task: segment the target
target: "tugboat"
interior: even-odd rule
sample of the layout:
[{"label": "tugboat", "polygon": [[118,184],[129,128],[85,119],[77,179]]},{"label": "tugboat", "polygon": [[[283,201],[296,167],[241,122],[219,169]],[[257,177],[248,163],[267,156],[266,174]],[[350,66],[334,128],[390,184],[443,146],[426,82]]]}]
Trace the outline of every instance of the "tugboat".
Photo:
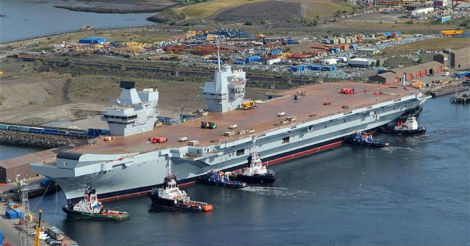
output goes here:
[{"label": "tugboat", "polygon": [[425,127],[419,127],[417,122],[416,117],[412,116],[407,118],[405,122],[399,121],[396,124],[392,129],[392,127],[386,128],[381,128],[380,130],[384,132],[393,133],[400,135],[407,135],[422,134],[426,132],[426,131]]},{"label": "tugboat", "polygon": [[63,207],[62,210],[70,217],[82,218],[86,219],[107,220],[121,221],[129,218],[129,214],[123,211],[107,210],[103,209],[102,203],[98,201],[96,190],[91,187],[91,185],[88,185],[85,190],[85,194],[82,200],[75,204],[70,204]]},{"label": "tugboat", "polygon": [[241,188],[246,187],[247,184],[245,182],[241,182],[237,180],[231,180],[230,176],[232,176],[230,172],[223,173],[222,171],[218,172],[211,171],[199,177],[199,182],[205,184],[218,186],[222,186],[230,188]]},{"label": "tugboat", "polygon": [[263,165],[261,160],[257,152],[256,147],[256,137],[253,137],[253,142],[252,150],[248,159],[249,167],[245,169],[240,173],[234,173],[232,177],[235,180],[241,181],[249,184],[253,184],[274,183],[275,181],[275,171],[269,170]]},{"label": "tugboat", "polygon": [[388,145],[390,144],[381,140],[373,139],[372,135],[361,132],[356,132],[355,134],[347,138],[346,137],[346,142],[352,143],[353,144],[365,146],[378,148],[390,146]]},{"label": "tugboat", "polygon": [[183,191],[178,188],[176,180],[176,176],[171,174],[171,161],[169,157],[168,164],[168,175],[164,178],[164,182],[163,187],[153,189],[149,194],[153,202],[152,207],[158,210],[182,211],[205,212],[209,212],[213,210],[213,206],[207,203],[196,201],[191,201],[189,196]]}]

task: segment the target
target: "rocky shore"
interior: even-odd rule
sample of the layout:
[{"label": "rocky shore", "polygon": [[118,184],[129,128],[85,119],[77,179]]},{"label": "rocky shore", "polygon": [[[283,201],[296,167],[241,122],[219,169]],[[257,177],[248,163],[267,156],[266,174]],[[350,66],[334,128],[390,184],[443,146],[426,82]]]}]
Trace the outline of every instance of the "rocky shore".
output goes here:
[{"label": "rocky shore", "polygon": [[88,143],[88,139],[77,139],[60,136],[41,134],[27,133],[21,132],[0,130],[0,144],[16,146],[36,147],[39,148],[47,149],[70,145],[74,145],[78,146],[83,145]]},{"label": "rocky shore", "polygon": [[118,14],[141,13],[156,13],[179,5],[177,3],[172,5],[167,5],[145,6],[140,5],[130,6],[116,6],[112,7],[90,6],[79,6],[57,5],[53,6],[56,8],[68,9],[66,10],[85,12],[104,13],[113,14],[111,13]]}]

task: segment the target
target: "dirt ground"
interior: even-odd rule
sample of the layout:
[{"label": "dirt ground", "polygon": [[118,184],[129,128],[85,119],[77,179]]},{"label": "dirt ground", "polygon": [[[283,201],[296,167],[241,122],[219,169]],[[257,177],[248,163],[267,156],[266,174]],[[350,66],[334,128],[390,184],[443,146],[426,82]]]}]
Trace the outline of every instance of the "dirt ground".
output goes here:
[{"label": "dirt ground", "polygon": [[293,19],[302,18],[302,7],[300,3],[293,2],[271,1],[267,2],[263,2],[248,4],[223,11],[215,16],[214,19],[218,22],[232,23],[234,22],[258,24],[264,25],[265,24],[273,25],[281,27],[284,26],[288,26],[299,25],[291,22]]},{"label": "dirt ground", "polygon": [[[110,100],[118,97],[120,91],[119,82],[122,78],[109,76],[83,75],[73,77],[66,74],[48,73],[29,74],[18,76],[11,76],[0,80],[0,109],[1,121],[26,124],[42,124],[55,121],[74,121],[65,126],[82,128],[93,127],[102,127],[106,125],[96,116],[111,106]],[[205,103],[199,95],[202,82],[167,81],[159,80],[125,78],[125,80],[134,80],[138,89],[151,87],[159,89],[159,105],[160,115],[173,117],[177,116],[182,112],[188,114],[197,109],[205,107]],[[272,90],[253,88],[247,88],[246,98],[255,99],[265,99],[265,94],[274,92]],[[64,89],[67,82],[70,86]]]}]

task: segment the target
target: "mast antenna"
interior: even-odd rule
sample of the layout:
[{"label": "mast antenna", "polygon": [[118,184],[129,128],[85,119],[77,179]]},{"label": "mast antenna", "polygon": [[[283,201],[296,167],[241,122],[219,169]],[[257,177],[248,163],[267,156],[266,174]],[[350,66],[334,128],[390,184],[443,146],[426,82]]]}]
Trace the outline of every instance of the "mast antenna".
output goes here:
[{"label": "mast antenna", "polygon": [[218,38],[216,42],[217,49],[217,53],[218,69],[220,73],[221,70],[220,55],[220,50],[219,52],[220,46],[220,41]]},{"label": "mast antenna", "polygon": [[172,175],[171,160],[171,158],[169,154],[168,156],[168,164],[167,162],[168,166],[168,176],[171,177]]}]

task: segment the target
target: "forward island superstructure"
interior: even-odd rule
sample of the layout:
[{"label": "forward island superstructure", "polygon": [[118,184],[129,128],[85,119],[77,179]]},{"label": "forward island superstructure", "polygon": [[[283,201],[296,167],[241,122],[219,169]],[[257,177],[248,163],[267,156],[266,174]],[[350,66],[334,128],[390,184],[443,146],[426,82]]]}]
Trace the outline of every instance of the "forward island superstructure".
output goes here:
[{"label": "forward island superstructure", "polygon": [[158,110],[158,90],[151,88],[146,88],[139,92],[135,88],[135,82],[129,81],[123,81],[120,83],[121,93],[119,98],[111,102],[115,105],[115,107],[108,109],[102,117],[103,120],[107,122],[111,134],[115,136],[127,136],[153,130],[153,128],[157,120]]},{"label": "forward island superstructure", "polygon": [[[243,99],[246,81],[244,73],[240,71],[233,72],[229,66],[218,67],[213,81],[206,83],[202,89],[202,97],[206,99],[210,113],[206,116],[190,120],[176,125],[164,125],[147,132],[116,138],[111,143],[99,138],[95,144],[68,152],[58,153],[56,160],[50,163],[31,163],[32,171],[52,178],[60,185],[68,201],[74,201],[82,196],[83,186],[91,180],[101,200],[111,199],[149,192],[153,188],[161,185],[168,171],[166,167],[170,157],[173,164],[173,171],[179,178],[179,184],[194,182],[200,176],[212,170],[217,171],[236,170],[247,166],[252,147],[252,138],[256,137],[256,150],[264,164],[271,164],[335,147],[340,146],[344,137],[359,131],[366,131],[388,124],[408,112],[420,106],[426,99],[419,91],[408,87],[346,82],[318,84],[286,91],[251,110],[236,110]],[[167,137],[168,141],[157,144],[148,143],[148,139],[157,135]],[[218,127],[214,129],[200,129],[200,121],[216,123]],[[339,92],[342,87],[354,88],[355,94],[343,94]]]}]

